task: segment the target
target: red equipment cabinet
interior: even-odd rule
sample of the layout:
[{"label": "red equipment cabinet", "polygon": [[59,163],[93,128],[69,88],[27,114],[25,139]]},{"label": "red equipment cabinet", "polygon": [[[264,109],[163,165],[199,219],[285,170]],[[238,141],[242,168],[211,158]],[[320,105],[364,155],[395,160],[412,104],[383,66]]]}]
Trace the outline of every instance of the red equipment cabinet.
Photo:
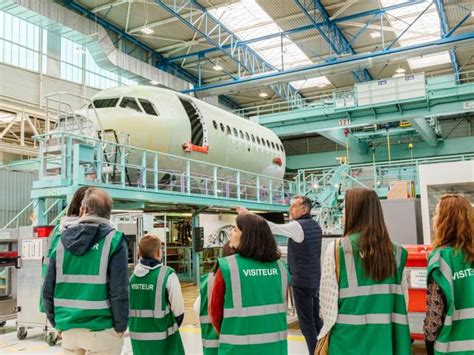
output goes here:
[{"label": "red equipment cabinet", "polygon": [[408,257],[406,265],[406,270],[408,274],[409,284],[409,296],[408,315],[411,335],[412,339],[424,340],[423,327],[424,320],[426,313],[426,299],[427,277],[427,273],[428,257],[432,249],[430,245],[403,245],[408,252]]}]

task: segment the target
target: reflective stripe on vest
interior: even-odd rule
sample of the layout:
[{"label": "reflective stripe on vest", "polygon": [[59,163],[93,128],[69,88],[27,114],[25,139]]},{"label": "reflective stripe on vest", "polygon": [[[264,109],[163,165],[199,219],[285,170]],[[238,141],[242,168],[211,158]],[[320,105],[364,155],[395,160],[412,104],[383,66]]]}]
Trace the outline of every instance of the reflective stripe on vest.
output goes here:
[{"label": "reflective stripe on vest", "polygon": [[380,324],[387,324],[396,323],[405,325],[409,324],[406,315],[394,313],[389,314],[372,314],[356,315],[338,314],[337,323],[355,325]]},{"label": "reflective stripe on vest", "polygon": [[[207,296],[208,304],[210,304],[211,297],[212,291],[212,287],[215,279],[215,275],[212,273],[211,272],[208,276],[207,281]],[[200,315],[199,317],[201,325],[202,324],[210,324],[211,322],[209,316],[202,316]]]},{"label": "reflective stripe on vest", "polygon": [[242,306],[242,297],[240,275],[239,269],[237,263],[236,255],[232,255],[227,258],[230,272],[231,283],[233,302],[233,308],[224,308],[224,318],[237,317],[260,316],[272,313],[281,313],[287,311],[286,294],[286,290],[288,281],[285,267],[279,259],[277,262],[281,275],[282,291],[282,297],[283,303],[277,304],[257,306],[245,307]]},{"label": "reflective stripe on vest", "polygon": [[441,343],[437,341],[434,346],[435,350],[441,352],[447,352],[445,353],[454,352],[471,351],[474,347],[474,340],[465,340],[461,341],[453,341],[445,343]]},{"label": "reflective stripe on vest", "polygon": [[[343,238],[341,242],[343,248],[344,254],[345,265],[348,283],[348,288],[341,288],[339,292],[339,299],[371,295],[378,294],[394,294],[403,295],[403,290],[400,284],[380,284],[359,286],[358,282],[355,262],[352,245],[350,238]],[[408,319],[406,314],[391,313],[385,314],[366,314],[358,315],[338,314],[336,322],[342,324],[357,325],[380,324],[388,324],[395,323],[404,325],[408,325]],[[396,244],[396,253],[395,258],[397,269],[400,267],[402,254],[402,247]]]},{"label": "reflective stripe on vest", "polygon": [[210,340],[206,339],[202,339],[203,346],[206,348],[218,348],[219,346],[219,339]]},{"label": "reflective stripe on vest", "polygon": [[[165,276],[167,271],[166,267],[162,265],[157,276],[155,296],[154,309],[152,310],[145,310],[129,309],[129,317],[146,318],[162,318],[171,312],[167,304],[165,310],[162,310],[162,290]],[[153,333],[134,333],[137,334],[155,334]],[[144,340],[149,340],[148,338]],[[159,340],[158,338],[154,340]]]},{"label": "reflective stripe on vest", "polygon": [[64,245],[61,240],[57,245],[56,254],[56,283],[72,283],[95,284],[106,284],[107,278],[107,274],[108,258],[110,251],[113,237],[116,231],[114,228],[105,238],[102,250],[100,261],[99,274],[97,275],[64,274],[63,269],[63,265],[65,253]]},{"label": "reflective stripe on vest", "polygon": [[[434,347],[437,352],[451,352],[472,351],[474,348],[474,340],[463,340],[444,342],[437,340]],[[454,288],[453,273],[451,268],[447,262],[441,257],[441,253],[437,253],[430,258],[428,265],[428,270],[434,264],[439,262],[439,270],[446,280],[448,282],[451,294],[454,298]],[[452,305],[453,308],[452,315],[446,314],[443,326],[452,326],[453,321],[474,319],[474,308],[455,309],[455,301]]]},{"label": "reflective stripe on vest", "polygon": [[172,327],[169,327],[166,331],[158,332],[134,332],[130,331],[129,334],[130,334],[130,338],[134,340],[149,341],[163,340],[174,334],[178,331],[179,326],[175,323]]},{"label": "reflective stripe on vest", "polygon": [[[352,245],[350,238],[342,238],[341,242],[344,252],[344,257],[347,276],[348,284],[348,288],[341,288],[339,292],[339,298],[345,298],[371,295],[376,294],[394,294],[403,295],[403,290],[400,284],[380,284],[360,286],[358,284],[356,269]],[[396,244],[396,254],[395,258],[397,267],[397,270],[400,266],[402,254],[402,247]]]},{"label": "reflective stripe on vest", "polygon": [[106,309],[111,307],[109,301],[90,301],[82,300],[64,299],[54,298],[54,307],[66,307],[71,308],[82,309],[87,310],[92,309],[96,310],[101,309]]},{"label": "reflective stripe on vest", "polygon": [[220,342],[222,343],[234,345],[249,345],[270,343],[282,341],[287,339],[287,331],[279,331],[279,332],[259,334],[242,335],[238,335],[220,334]]}]

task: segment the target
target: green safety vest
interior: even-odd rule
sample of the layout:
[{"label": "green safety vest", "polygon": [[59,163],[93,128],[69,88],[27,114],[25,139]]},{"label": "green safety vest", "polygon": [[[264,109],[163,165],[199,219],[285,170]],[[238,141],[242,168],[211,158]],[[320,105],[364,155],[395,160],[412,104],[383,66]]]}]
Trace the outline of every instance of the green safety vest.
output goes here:
[{"label": "green safety vest", "polygon": [[184,349],[180,334],[178,325],[166,299],[166,286],[169,276],[174,272],[171,268],[162,265],[150,271],[144,277],[139,277],[133,274],[130,280],[130,296],[129,329],[133,352],[135,354],[163,354],[184,355]]},{"label": "green safety vest", "polygon": [[39,299],[39,309],[41,313],[45,313],[44,303],[42,293],[42,288],[47,272],[49,265],[49,261],[54,248],[55,248],[57,243],[60,239],[61,232],[59,226],[56,226],[47,239],[51,238],[48,244],[50,244],[48,248],[47,253],[43,258],[42,262],[41,277],[41,283]]},{"label": "green safety vest", "polygon": [[428,275],[440,286],[446,298],[447,304],[447,313],[441,331],[436,340],[434,348],[436,354],[474,354],[474,265],[466,262],[464,252],[456,250],[452,247],[437,248],[430,254],[428,264]]},{"label": "green safety vest", "polygon": [[203,351],[204,355],[217,355],[218,351],[219,343],[219,337],[215,331],[213,326],[209,318],[208,307],[210,302],[211,294],[215,276],[214,273],[209,273],[201,277],[200,290],[200,311],[199,315],[200,321],[202,342],[203,346]]},{"label": "green safety vest", "polygon": [[288,354],[286,313],[287,309],[287,293],[289,282],[289,275],[285,263],[281,260],[273,262],[260,262],[236,255],[219,259],[219,264],[225,284],[224,312],[219,342],[218,354],[253,354],[257,355],[270,354],[274,355],[283,354]]},{"label": "green safety vest", "polygon": [[394,245],[395,257],[397,268],[396,275],[377,283],[364,275],[362,260],[357,251],[356,242],[358,235],[356,234],[342,239],[339,248],[340,272],[338,310],[338,316],[335,324],[331,330],[329,342],[329,354],[411,354],[411,342],[408,322],[406,302],[401,284],[407,257],[407,251],[398,245]]},{"label": "green safety vest", "polygon": [[113,229],[106,237],[102,239],[83,255],[79,256],[75,255],[64,248],[63,243],[59,239],[50,256],[56,260],[56,283],[54,293],[54,306],[56,329],[62,331],[78,328],[83,328],[95,331],[113,328],[113,319],[108,297],[107,272],[110,258],[118,247],[124,234]]}]

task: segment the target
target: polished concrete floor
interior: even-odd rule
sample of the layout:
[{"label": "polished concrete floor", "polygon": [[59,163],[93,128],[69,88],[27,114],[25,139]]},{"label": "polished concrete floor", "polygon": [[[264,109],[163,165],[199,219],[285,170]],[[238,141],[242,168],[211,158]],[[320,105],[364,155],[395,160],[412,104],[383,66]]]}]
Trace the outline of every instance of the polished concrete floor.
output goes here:
[{"label": "polished concrete floor", "polygon": [[[17,339],[15,320],[7,322],[6,326],[0,329],[0,354],[20,353],[41,355],[42,354],[57,354],[61,353],[60,341],[57,345],[51,347],[45,343],[41,329],[29,329],[27,339],[21,341]],[[187,354],[192,355],[202,354],[201,345],[200,330],[197,316],[191,308],[198,293],[198,289],[190,284],[183,284],[182,286],[186,312],[183,324],[180,331]],[[289,354],[294,355],[308,355],[304,339],[297,324],[290,327],[288,336],[289,344]],[[122,354],[132,354],[130,339],[127,332]],[[420,355],[425,353],[422,344],[415,344],[413,350],[413,354]]]}]

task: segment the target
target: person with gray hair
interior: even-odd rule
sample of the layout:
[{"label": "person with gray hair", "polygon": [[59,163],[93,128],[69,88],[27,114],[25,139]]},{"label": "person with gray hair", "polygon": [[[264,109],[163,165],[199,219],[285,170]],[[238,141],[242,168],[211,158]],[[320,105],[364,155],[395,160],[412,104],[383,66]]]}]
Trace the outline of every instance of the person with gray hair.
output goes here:
[{"label": "person with gray hair", "polygon": [[[291,281],[296,309],[301,330],[305,338],[309,354],[314,354],[317,341],[317,337],[322,327],[322,322],[319,315],[319,292],[321,273],[321,264],[320,260],[321,254],[322,234],[322,230],[318,223],[311,217],[312,201],[306,196],[295,196],[289,209],[290,222],[285,224],[277,224],[267,221],[273,234],[283,236],[288,238],[288,265],[291,277]],[[248,210],[242,207],[237,207],[237,212],[240,214],[248,213]]]},{"label": "person with gray hair", "polygon": [[50,261],[43,287],[43,296],[46,313],[49,320],[62,336],[63,353],[68,354],[98,353],[105,354],[120,354],[123,344],[123,338],[128,322],[129,297],[128,292],[128,245],[123,233],[113,228],[109,221],[113,202],[109,194],[104,190],[91,187],[86,192],[80,208],[80,218],[77,224],[63,231],[58,242],[51,251]]}]

